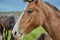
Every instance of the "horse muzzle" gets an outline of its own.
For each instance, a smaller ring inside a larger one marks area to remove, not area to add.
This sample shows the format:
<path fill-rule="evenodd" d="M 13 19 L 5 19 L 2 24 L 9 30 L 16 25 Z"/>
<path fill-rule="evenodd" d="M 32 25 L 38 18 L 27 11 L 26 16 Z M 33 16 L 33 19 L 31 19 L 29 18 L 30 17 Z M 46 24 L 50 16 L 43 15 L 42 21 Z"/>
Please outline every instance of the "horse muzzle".
<path fill-rule="evenodd" d="M 21 32 L 16 31 L 11 33 L 13 34 L 13 35 L 15 39 L 20 40 L 22 40 L 24 36 L 25 35 Z"/>

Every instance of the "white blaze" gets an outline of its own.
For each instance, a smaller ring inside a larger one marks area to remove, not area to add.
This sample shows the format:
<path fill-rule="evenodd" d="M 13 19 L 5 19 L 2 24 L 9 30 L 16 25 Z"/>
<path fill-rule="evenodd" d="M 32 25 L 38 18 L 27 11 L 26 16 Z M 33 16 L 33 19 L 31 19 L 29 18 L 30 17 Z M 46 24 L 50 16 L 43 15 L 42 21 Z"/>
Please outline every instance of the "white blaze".
<path fill-rule="evenodd" d="M 20 21 L 21 20 L 23 15 L 24 15 L 24 11 L 26 10 L 27 6 L 26 6 L 23 12 L 20 16 L 18 20 L 14 26 L 13 30 L 12 31 L 13 35 L 15 32 L 18 32 L 18 29 Z"/>

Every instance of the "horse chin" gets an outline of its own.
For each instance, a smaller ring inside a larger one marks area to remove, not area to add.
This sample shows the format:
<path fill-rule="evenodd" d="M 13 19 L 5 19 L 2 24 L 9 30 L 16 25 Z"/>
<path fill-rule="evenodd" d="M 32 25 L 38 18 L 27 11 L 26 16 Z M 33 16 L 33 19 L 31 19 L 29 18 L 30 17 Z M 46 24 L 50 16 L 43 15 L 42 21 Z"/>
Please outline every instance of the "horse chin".
<path fill-rule="evenodd" d="M 19 40 L 23 40 L 24 35 L 20 36 L 18 35 L 16 39 Z"/>
<path fill-rule="evenodd" d="M 18 33 L 15 35 L 13 35 L 16 40 L 23 40 L 23 38 L 25 34 L 22 34 L 22 35 Z"/>

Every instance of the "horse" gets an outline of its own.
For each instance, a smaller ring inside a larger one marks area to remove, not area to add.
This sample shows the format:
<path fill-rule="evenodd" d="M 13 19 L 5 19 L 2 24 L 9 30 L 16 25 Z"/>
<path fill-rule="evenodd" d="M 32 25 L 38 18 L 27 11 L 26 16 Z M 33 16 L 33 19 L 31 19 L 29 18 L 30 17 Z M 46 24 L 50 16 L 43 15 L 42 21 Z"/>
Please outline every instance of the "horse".
<path fill-rule="evenodd" d="M 1 16 L 0 19 L 0 26 L 1 26 L 6 29 L 7 29 L 11 28 L 11 30 L 15 23 L 15 17 L 13 15 L 9 16 L 7 15 L 3 15 L 5 16 Z"/>
<path fill-rule="evenodd" d="M 42 33 L 38 38 L 38 40 L 52 40 L 50 36 L 46 33 Z"/>
<path fill-rule="evenodd" d="M 2 40 L 5 40 L 5 39 L 7 40 L 6 38 L 8 37 L 6 35 L 7 35 L 6 32 L 8 33 L 9 30 L 11 30 L 11 32 L 15 23 L 15 17 L 13 15 L 8 16 L 8 15 L 4 15 L 0 17 L 0 33 L 2 35 Z M 5 35 L 5 36 L 4 36 Z M 11 35 L 12 36 L 12 35 Z M 5 39 L 4 39 L 5 38 Z M 12 38 L 13 39 L 13 38 Z"/>
<path fill-rule="evenodd" d="M 43 2 L 45 1 L 39 0 L 26 0 L 24 1 L 29 3 L 28 4 L 27 6 L 21 15 L 19 19 L 15 25 L 13 29 L 12 33 L 14 37 L 18 38 L 22 37 L 23 40 L 23 36 L 31 32 L 31 31 L 39 26 L 42 26 L 46 31 L 49 35 L 50 37 L 51 35 L 52 40 L 60 40 L 60 11 L 54 6 L 50 4 Z"/>

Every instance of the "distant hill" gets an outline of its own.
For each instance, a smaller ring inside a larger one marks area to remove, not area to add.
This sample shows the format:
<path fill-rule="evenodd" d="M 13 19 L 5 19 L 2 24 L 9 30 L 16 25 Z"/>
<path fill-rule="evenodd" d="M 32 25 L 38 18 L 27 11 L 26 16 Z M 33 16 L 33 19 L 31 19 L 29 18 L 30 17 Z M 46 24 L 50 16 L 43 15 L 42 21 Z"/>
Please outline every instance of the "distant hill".
<path fill-rule="evenodd" d="M 14 12 L 0 12 L 0 16 L 5 15 L 14 15 L 16 19 L 18 19 L 22 12 L 23 11 L 16 11 Z"/>
<path fill-rule="evenodd" d="M 23 12 L 21 11 L 17 11 L 15 12 L 0 12 L 0 15 L 11 14 L 21 14 Z"/>

